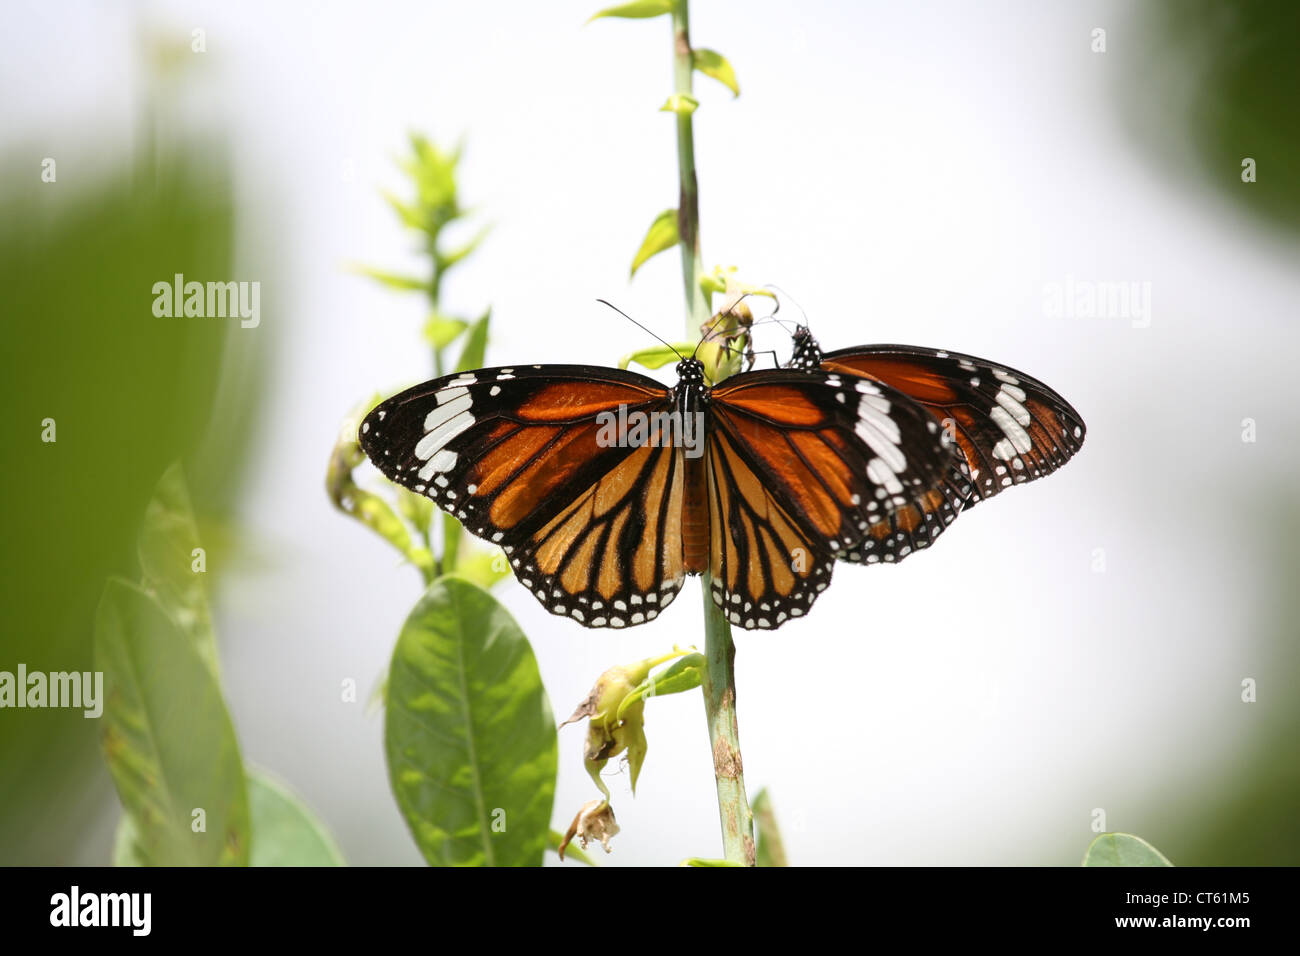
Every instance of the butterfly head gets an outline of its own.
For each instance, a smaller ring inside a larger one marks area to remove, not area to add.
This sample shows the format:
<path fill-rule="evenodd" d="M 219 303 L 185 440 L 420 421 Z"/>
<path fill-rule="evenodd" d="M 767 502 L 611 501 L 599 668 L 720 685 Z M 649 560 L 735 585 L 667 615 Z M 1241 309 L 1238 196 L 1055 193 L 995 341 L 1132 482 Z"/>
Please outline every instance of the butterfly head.
<path fill-rule="evenodd" d="M 787 367 L 799 369 L 815 369 L 821 364 L 822 355 L 818 342 L 807 327 L 800 323 L 793 334 L 794 349 Z"/>
<path fill-rule="evenodd" d="M 702 361 L 694 358 L 686 358 L 677 364 L 676 369 L 681 384 L 700 385 L 705 384 L 704 366 Z"/>

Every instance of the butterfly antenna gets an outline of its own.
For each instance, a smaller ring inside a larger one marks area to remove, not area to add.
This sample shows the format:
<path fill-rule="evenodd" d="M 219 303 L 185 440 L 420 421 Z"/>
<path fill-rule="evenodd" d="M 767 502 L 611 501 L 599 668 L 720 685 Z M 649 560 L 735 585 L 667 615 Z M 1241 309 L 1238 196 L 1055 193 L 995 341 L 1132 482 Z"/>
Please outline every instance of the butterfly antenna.
<path fill-rule="evenodd" d="M 774 323 L 780 325 L 788 331 L 790 331 L 792 326 L 798 326 L 797 320 L 784 319 L 780 318 L 773 314 L 756 320 L 752 323 L 751 328 L 766 324 Z"/>
<path fill-rule="evenodd" d="M 708 329 L 703 333 L 692 354 L 693 358 L 700 345 L 709 340 L 715 335 L 731 331 L 718 328 L 719 324 L 726 318 L 735 316 L 734 309 L 754 293 L 748 292 L 743 294 L 725 310 L 713 316 L 708 325 Z M 749 327 L 763 320 L 761 319 L 751 322 Z"/>
<path fill-rule="evenodd" d="M 637 326 L 670 349 L 677 355 L 679 359 L 685 360 L 685 357 L 672 345 L 663 339 L 647 327 L 629 315 L 625 312 L 606 300 L 598 298 L 598 302 L 607 306 L 612 309 Z"/>
<path fill-rule="evenodd" d="M 726 317 L 730 315 L 730 309 L 727 312 L 719 313 L 711 318 L 708 324 L 707 331 L 704 331 L 699 341 L 692 352 L 691 359 L 695 358 L 699 347 L 713 335 L 717 330 L 717 325 Z"/>
<path fill-rule="evenodd" d="M 782 288 L 774 284 L 767 284 L 764 288 L 770 289 L 789 299 L 794 306 L 801 312 L 802 320 L 801 324 L 806 328 L 808 325 L 806 313 L 799 303 Z M 780 299 L 778 299 L 778 307 L 777 311 L 779 311 L 780 303 Z M 787 322 L 792 320 L 783 320 Z"/>

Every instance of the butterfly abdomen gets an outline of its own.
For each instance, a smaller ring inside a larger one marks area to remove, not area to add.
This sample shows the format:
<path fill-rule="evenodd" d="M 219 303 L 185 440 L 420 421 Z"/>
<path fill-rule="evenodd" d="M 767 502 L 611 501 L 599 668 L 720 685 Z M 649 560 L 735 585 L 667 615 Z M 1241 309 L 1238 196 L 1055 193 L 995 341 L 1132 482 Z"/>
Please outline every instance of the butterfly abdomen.
<path fill-rule="evenodd" d="M 685 571 L 692 574 L 701 573 L 709 567 L 709 534 L 706 477 L 703 457 L 685 458 L 685 497 L 682 532 Z"/>

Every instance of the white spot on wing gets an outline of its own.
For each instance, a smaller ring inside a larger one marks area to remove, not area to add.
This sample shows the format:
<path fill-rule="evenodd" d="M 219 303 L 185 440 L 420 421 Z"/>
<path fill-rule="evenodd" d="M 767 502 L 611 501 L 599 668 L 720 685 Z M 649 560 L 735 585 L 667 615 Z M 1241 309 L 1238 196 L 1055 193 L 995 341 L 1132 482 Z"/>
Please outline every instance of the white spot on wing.
<path fill-rule="evenodd" d="M 895 472 L 880 457 L 871 459 L 868 465 L 867 474 L 870 480 L 888 494 L 902 494 L 903 486 L 899 481 Z"/>
<path fill-rule="evenodd" d="M 458 457 L 457 453 L 443 449 L 438 451 L 418 473 L 420 478 L 427 481 L 436 473 L 448 471 L 455 467 Z"/>
<path fill-rule="evenodd" d="M 990 416 L 1007 437 L 1014 450 L 1023 454 L 1029 452 L 1033 446 L 1030 436 L 1005 408 L 1000 405 L 991 409 Z M 1014 457 L 1014 453 L 1000 453 L 999 449 L 1006 452 L 1002 442 L 999 442 L 994 451 L 995 455 L 1004 460 Z"/>
<path fill-rule="evenodd" d="M 424 431 L 433 432 L 441 425 L 470 409 L 472 401 L 468 393 L 468 389 L 452 390 L 460 393 L 446 404 L 442 404 L 442 394 L 439 395 L 439 405 L 427 414 L 424 424 Z"/>
<path fill-rule="evenodd" d="M 422 459 L 427 459 L 444 446 L 453 438 L 474 425 L 475 419 L 471 413 L 463 412 L 455 417 L 442 423 L 418 442 L 415 449 L 416 456 Z M 447 469 L 439 468 L 439 471 Z"/>

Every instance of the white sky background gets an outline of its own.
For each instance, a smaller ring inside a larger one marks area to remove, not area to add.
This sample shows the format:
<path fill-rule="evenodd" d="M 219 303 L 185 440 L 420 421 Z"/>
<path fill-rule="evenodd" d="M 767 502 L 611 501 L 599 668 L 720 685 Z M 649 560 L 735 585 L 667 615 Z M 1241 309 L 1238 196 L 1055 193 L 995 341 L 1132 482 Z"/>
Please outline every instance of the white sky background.
<path fill-rule="evenodd" d="M 1182 788 L 1202 788 L 1248 739 L 1238 685 L 1269 667 L 1253 589 L 1259 555 L 1248 516 L 1297 464 L 1291 385 L 1296 351 L 1294 254 L 1136 147 L 1122 122 L 1124 66 L 1145 62 L 1122 10 L 1103 4 L 800 4 L 694 0 L 693 40 L 732 59 L 744 95 L 698 77 L 697 150 L 705 263 L 739 264 L 751 281 L 778 283 L 799 301 L 825 347 L 900 341 L 972 352 L 1018 367 L 1061 390 L 1090 428 L 1082 454 L 1059 474 L 977 507 L 927 552 L 892 568 L 842 568 L 809 617 L 771 633 L 737 633 L 741 736 L 750 794 L 770 786 L 793 863 L 1075 863 L 1089 840 L 1092 808 L 1106 808 L 1109 828 L 1140 832 Z M 450 311 L 495 310 L 488 362 L 612 362 L 651 340 L 593 300 L 605 296 L 668 338 L 683 332 L 678 255 L 655 258 L 629 286 L 626 269 L 650 219 L 677 199 L 672 118 L 656 111 L 672 88 L 668 21 L 584 21 L 599 0 L 537 4 L 22 3 L 4 13 L 2 137 L 60 148 L 60 181 L 92 166 L 131 120 L 146 77 L 133 45 L 137 27 L 207 31 L 207 50 L 183 102 L 184 123 L 232 151 L 242 218 L 239 278 L 263 281 L 262 339 L 277 352 L 243 519 L 256 563 L 223 578 L 218 616 L 227 690 L 247 758 L 280 774 L 322 814 L 354 864 L 420 861 L 388 791 L 380 714 L 338 702 L 340 680 L 353 676 L 366 694 L 378 680 L 420 583 L 375 536 L 331 511 L 321 483 L 341 416 L 365 396 L 430 375 L 419 331 L 424 305 L 345 272 L 355 260 L 399 271 L 424 267 L 377 190 L 404 186 L 391 161 L 411 129 L 468 141 L 461 189 L 497 229 L 445 288 Z M 703 706 L 694 694 L 650 702 L 648 755 L 635 801 L 623 776 L 610 780 L 621 827 L 609 865 L 667 863 L 720 850 Z M 497 592 L 530 635 L 558 719 L 567 715 L 602 669 L 702 639 L 696 583 L 655 623 L 625 632 L 591 631 L 547 614 L 512 580 Z M 1151 282 L 1152 323 L 1045 316 L 1043 284 L 1066 279 Z M 564 729 L 554 822 L 559 829 L 595 791 L 581 766 L 582 729 Z M 109 805 L 83 862 L 105 860 L 116 804 Z M 1090 53 L 1089 32 L 1108 27 L 1110 53 Z M 1240 442 L 1245 416 L 1258 419 L 1258 444 Z M 1106 549 L 1107 573 L 1091 572 L 1093 549 Z"/>

